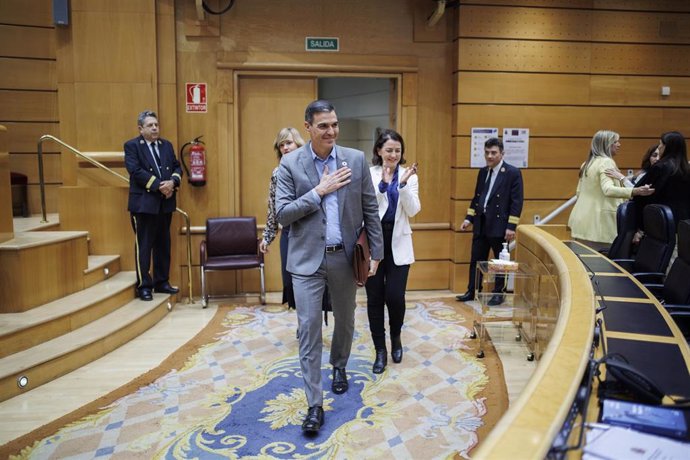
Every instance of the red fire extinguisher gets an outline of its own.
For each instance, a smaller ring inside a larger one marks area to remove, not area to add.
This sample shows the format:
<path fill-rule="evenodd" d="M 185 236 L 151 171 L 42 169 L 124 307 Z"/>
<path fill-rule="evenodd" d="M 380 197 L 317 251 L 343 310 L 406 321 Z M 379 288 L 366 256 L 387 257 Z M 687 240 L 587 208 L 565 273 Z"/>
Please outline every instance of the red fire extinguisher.
<path fill-rule="evenodd" d="M 200 140 L 202 136 L 199 136 L 192 141 L 184 144 L 180 150 L 180 158 L 188 178 L 189 183 L 194 186 L 204 186 L 206 183 L 206 155 L 204 143 Z M 188 150 L 190 158 L 190 163 L 188 168 L 184 158 L 185 150 L 186 146 L 191 146 Z"/>

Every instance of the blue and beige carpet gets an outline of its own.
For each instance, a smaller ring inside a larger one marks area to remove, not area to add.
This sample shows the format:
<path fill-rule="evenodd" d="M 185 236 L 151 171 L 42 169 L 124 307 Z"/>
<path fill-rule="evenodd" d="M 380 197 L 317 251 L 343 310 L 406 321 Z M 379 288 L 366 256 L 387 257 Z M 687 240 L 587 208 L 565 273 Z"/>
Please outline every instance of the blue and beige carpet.
<path fill-rule="evenodd" d="M 508 406 L 500 363 L 491 349 L 482 361 L 475 358 L 476 341 L 467 338 L 472 319 L 471 310 L 452 300 L 433 300 L 409 303 L 402 338 L 405 352 L 402 364 L 390 363 L 382 375 L 371 373 L 373 353 L 365 307 L 358 307 L 356 333 L 348 369 L 351 389 L 343 395 L 331 394 L 328 355 L 332 325 L 324 327 L 323 369 L 325 425 L 316 437 L 305 437 L 300 430 L 307 406 L 298 359 L 295 313 L 277 305 L 220 307 L 214 336 L 193 347 L 195 352 L 177 369 L 171 369 L 146 385 L 132 387 L 129 393 L 94 411 L 57 429 L 52 435 L 28 442 L 17 458 L 55 459 L 110 458 L 133 459 L 318 458 L 356 459 L 375 458 L 441 458 L 466 457 Z"/>

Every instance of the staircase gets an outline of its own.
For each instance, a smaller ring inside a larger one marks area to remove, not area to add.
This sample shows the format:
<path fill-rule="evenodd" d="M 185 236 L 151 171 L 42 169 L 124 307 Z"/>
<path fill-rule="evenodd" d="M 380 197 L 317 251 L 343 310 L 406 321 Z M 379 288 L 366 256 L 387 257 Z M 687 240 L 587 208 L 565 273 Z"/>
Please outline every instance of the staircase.
<path fill-rule="evenodd" d="M 132 271 L 120 271 L 120 255 L 90 255 L 88 231 L 60 231 L 56 225 L 31 228 L 25 224 L 16 224 L 14 238 L 0 244 L 0 392 L 0 402 L 43 384 L 99 358 L 139 335 L 162 319 L 172 307 L 173 301 L 168 294 L 154 294 L 154 301 L 141 301 L 135 295 L 136 274 Z"/>

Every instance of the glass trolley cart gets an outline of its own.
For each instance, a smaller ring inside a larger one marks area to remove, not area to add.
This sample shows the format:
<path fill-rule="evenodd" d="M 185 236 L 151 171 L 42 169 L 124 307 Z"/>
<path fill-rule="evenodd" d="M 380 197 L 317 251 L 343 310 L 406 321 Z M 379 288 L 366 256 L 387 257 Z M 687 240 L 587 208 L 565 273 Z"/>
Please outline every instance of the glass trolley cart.
<path fill-rule="evenodd" d="M 479 305 L 475 310 L 473 325 L 472 338 L 479 336 L 479 350 L 477 354 L 478 358 L 484 358 L 484 347 L 487 334 L 485 324 L 491 322 L 513 322 L 518 332 L 515 338 L 518 341 L 525 337 L 534 350 L 532 341 L 536 338 L 529 331 L 535 331 L 536 309 L 538 303 L 539 287 L 538 275 L 526 263 L 520 263 L 508 270 L 503 268 L 488 261 L 481 261 L 477 263 L 476 284 L 476 295 Z M 505 287 L 504 292 L 498 293 L 493 292 L 496 281 L 500 277 L 505 277 Z M 530 352 L 526 358 L 531 361 L 535 358 L 534 353 Z"/>

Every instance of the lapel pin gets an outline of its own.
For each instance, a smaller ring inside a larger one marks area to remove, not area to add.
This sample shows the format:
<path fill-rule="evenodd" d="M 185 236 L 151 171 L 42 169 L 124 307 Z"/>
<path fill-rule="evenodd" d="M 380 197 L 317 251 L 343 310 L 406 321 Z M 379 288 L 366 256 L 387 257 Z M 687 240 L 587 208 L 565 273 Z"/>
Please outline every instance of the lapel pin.
<path fill-rule="evenodd" d="M 505 167 L 502 167 L 500 171 L 501 172 L 505 172 Z"/>
<path fill-rule="evenodd" d="M 140 144 L 144 144 L 145 143 L 144 140 L 140 140 L 139 142 Z"/>
<path fill-rule="evenodd" d="M 347 163 L 346 161 L 342 161 L 341 165 L 345 167 L 346 165 L 347 167 Z"/>

